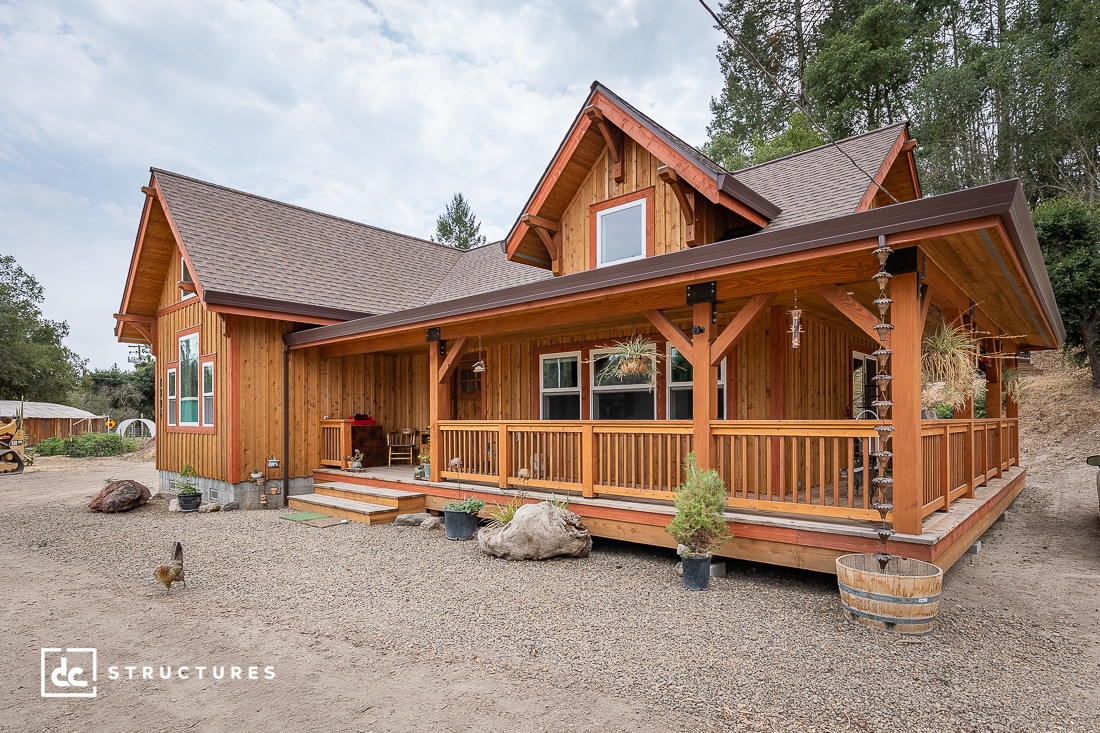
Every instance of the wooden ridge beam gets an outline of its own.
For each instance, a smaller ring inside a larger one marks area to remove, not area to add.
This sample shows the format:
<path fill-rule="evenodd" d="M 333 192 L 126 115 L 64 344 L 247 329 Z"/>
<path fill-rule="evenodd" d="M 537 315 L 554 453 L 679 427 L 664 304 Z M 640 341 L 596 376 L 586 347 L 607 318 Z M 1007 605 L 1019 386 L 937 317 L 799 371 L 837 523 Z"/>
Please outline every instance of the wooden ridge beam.
<path fill-rule="evenodd" d="M 699 243 L 697 238 L 701 228 L 701 221 L 700 212 L 696 204 L 695 192 L 673 169 L 666 165 L 662 165 L 657 168 L 657 173 L 660 180 L 669 185 L 677 199 L 685 222 L 685 237 L 687 246 L 692 247 Z"/>
<path fill-rule="evenodd" d="M 148 186 L 142 186 L 141 190 L 147 197 L 151 197 L 155 198 L 157 196 L 157 192 L 155 189 Z"/>
<path fill-rule="evenodd" d="M 880 323 L 880 319 L 856 300 L 847 294 L 841 287 L 831 284 L 821 284 L 814 287 L 816 291 L 872 339 L 879 341 L 879 335 L 872 326 Z M 886 348 L 890 348 L 890 338 L 888 333 L 887 338 L 882 342 Z"/>
<path fill-rule="evenodd" d="M 447 349 L 445 357 L 439 367 L 437 374 L 437 380 L 440 384 L 446 381 L 458 364 L 458 360 L 464 352 L 469 337 L 463 336 L 455 340 Z M 432 347 L 437 349 L 440 347 L 434 344 Z"/>
<path fill-rule="evenodd" d="M 590 105 L 584 109 L 584 114 L 599 130 L 607 146 L 613 165 L 613 177 L 616 183 L 623 183 L 624 175 L 622 162 L 623 156 L 623 132 L 609 122 L 599 107 L 595 105 Z"/>
<path fill-rule="evenodd" d="M 766 293 L 754 296 L 736 315 L 712 344 L 711 353 L 711 361 L 713 366 L 717 366 L 744 333 L 749 325 L 777 298 L 777 293 Z"/>
<path fill-rule="evenodd" d="M 692 350 L 692 343 L 686 334 L 660 311 L 656 310 L 647 310 L 642 313 L 658 331 L 686 358 L 691 358 Z"/>

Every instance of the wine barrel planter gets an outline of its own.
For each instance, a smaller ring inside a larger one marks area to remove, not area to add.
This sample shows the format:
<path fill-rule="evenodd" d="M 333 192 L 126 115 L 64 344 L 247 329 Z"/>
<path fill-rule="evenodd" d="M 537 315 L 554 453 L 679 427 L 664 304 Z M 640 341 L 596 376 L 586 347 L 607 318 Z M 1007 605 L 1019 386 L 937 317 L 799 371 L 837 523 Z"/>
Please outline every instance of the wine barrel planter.
<path fill-rule="evenodd" d="M 861 554 L 840 555 L 836 560 L 837 580 L 844 612 L 849 619 L 858 623 L 885 631 L 909 635 L 927 635 L 932 631 L 942 587 L 943 571 L 937 565 L 914 559 L 893 558 L 882 573 L 874 554 Z"/>

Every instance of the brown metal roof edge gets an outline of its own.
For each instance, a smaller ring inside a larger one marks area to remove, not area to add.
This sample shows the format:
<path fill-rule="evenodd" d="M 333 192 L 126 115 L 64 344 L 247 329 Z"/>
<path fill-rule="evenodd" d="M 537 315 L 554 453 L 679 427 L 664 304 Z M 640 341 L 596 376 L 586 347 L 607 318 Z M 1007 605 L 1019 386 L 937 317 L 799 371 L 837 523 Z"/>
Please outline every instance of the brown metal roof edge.
<path fill-rule="evenodd" d="M 1045 262 L 1022 186 L 1017 185 L 1009 215 L 1012 225 L 1005 227 L 1025 271 L 1025 275 L 1042 301 L 1040 305 L 1058 341 L 1053 347 L 1058 347 L 1064 342 L 1066 335 L 1065 327 L 1062 321 Z"/>
<path fill-rule="evenodd" d="M 781 208 L 765 198 L 737 179 L 731 173 L 723 173 L 718 177 L 717 184 L 719 189 L 745 204 L 769 220 L 774 220 L 782 212 Z"/>
<path fill-rule="evenodd" d="M 780 230 L 764 231 L 748 236 L 635 261 L 410 309 L 307 330 L 286 335 L 286 344 L 295 347 L 362 336 L 375 331 L 475 313 L 489 308 L 521 304 L 620 285 L 643 282 L 671 276 L 827 247 L 853 241 L 991 216 L 1011 217 L 1010 230 L 1018 227 L 1013 208 L 1021 189 L 1018 181 L 1007 181 L 928 198 L 878 208 Z M 1045 313 L 1051 303 L 1041 303 Z"/>
<path fill-rule="evenodd" d="M 292 301 L 243 295 L 221 291 L 204 290 L 202 298 L 202 302 L 214 305 L 267 311 L 272 313 L 339 320 L 346 322 L 360 320 L 372 316 L 367 313 L 323 306 L 310 305 Z"/>

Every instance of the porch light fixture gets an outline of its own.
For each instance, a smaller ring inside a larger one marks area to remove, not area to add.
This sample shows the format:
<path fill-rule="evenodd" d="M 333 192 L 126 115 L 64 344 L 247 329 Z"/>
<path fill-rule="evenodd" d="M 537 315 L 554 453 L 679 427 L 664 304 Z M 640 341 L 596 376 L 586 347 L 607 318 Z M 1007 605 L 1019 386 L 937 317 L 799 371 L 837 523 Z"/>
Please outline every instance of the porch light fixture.
<path fill-rule="evenodd" d="M 802 309 L 798 308 L 797 299 L 797 291 L 794 300 L 794 307 L 787 312 L 790 319 L 790 326 L 788 332 L 791 338 L 791 349 L 799 349 L 801 344 L 801 336 L 804 331 L 801 322 Z"/>

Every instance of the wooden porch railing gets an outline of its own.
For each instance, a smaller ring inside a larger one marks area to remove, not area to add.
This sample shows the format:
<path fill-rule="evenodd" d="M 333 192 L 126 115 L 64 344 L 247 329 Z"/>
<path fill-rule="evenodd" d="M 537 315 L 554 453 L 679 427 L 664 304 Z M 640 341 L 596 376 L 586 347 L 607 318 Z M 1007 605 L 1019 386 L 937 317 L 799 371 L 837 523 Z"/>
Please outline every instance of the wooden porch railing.
<path fill-rule="evenodd" d="M 586 497 L 609 496 L 669 500 L 683 479 L 683 458 L 692 450 L 693 428 L 689 421 L 443 421 L 435 459 L 442 462 L 444 478 L 494 483 L 503 488 L 526 488 L 579 493 Z M 871 507 L 877 436 L 874 421 L 836 421 L 712 421 L 711 435 L 714 466 L 729 489 L 727 507 L 877 521 L 879 513 Z M 974 488 L 1019 462 L 1017 443 L 1018 422 L 1014 419 L 931 420 L 922 422 L 923 515 L 927 516 L 962 497 L 973 496 Z M 458 471 L 448 465 L 454 457 L 462 461 Z M 526 468 L 526 480 L 516 475 Z"/>
<path fill-rule="evenodd" d="M 345 458 L 352 454 L 352 434 L 351 427 L 352 421 L 345 419 L 329 419 L 321 421 L 322 445 L 322 453 L 320 462 L 322 466 L 333 466 L 341 469 L 346 468 Z"/>
<path fill-rule="evenodd" d="M 973 497 L 975 487 L 985 483 L 991 478 L 998 477 L 1011 466 L 1019 464 L 1018 447 L 1018 419 L 991 418 L 970 420 L 927 420 L 922 423 L 923 500 L 923 517 L 935 511 L 949 509 L 952 502 L 961 497 Z"/>

